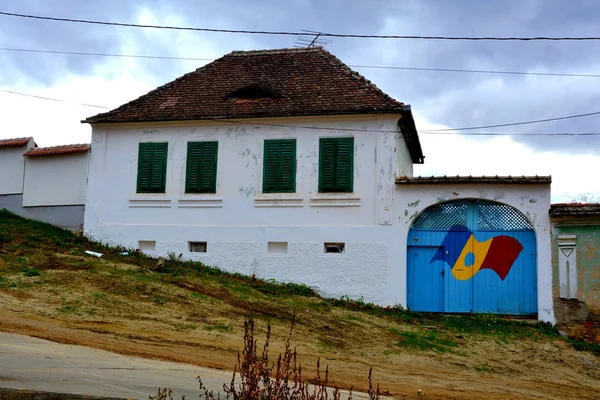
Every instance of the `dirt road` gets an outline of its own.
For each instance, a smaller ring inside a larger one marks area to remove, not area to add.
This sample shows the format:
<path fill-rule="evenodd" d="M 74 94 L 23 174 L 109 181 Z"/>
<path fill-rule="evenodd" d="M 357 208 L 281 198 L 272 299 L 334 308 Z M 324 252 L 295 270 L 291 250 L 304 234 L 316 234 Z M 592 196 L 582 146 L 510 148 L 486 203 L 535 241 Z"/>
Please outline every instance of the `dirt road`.
<path fill-rule="evenodd" d="M 349 350 L 342 355 L 337 351 L 320 351 L 302 340 L 299 334 L 297 342 L 304 365 L 314 365 L 317 355 L 329 365 L 333 384 L 345 387 L 353 386 L 366 390 L 366 375 L 369 365 L 373 365 L 375 378 L 388 393 L 398 398 L 404 395 L 409 399 L 416 398 L 418 388 L 430 399 L 570 399 L 600 399 L 600 365 L 598 357 L 566 348 L 556 348 L 557 345 L 531 343 L 530 349 L 510 343 L 500 347 L 493 343 L 479 343 L 457 354 L 386 354 L 376 337 L 372 337 L 374 346 Z M 232 369 L 237 351 L 242 345 L 238 334 L 201 335 L 171 333 L 151 325 L 138 326 L 132 321 L 109 321 L 105 323 L 78 321 L 62 321 L 58 319 L 29 315 L 4 309 L 0 317 L 0 331 L 21 333 L 63 343 L 79 344 L 129 355 L 183 362 L 213 368 Z M 270 354 L 282 349 L 275 344 Z"/>
<path fill-rule="evenodd" d="M 22 335 L 0 333 L 0 387 L 97 396 L 147 399 L 151 395 L 156 395 L 158 387 L 169 385 L 175 393 L 191 398 L 198 396 L 198 385 L 195 380 L 198 375 L 202 375 L 204 384 L 211 390 L 220 391 L 223 385 L 231 380 L 231 375 L 227 372 L 183 364 L 120 355 L 87 347 L 61 344 Z"/>

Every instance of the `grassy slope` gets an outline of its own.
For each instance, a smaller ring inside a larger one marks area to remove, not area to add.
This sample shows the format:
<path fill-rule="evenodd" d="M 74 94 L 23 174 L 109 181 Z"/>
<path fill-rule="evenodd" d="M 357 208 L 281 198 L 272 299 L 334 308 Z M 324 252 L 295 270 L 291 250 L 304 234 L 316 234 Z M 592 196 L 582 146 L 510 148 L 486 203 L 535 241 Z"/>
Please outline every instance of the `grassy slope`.
<path fill-rule="evenodd" d="M 148 343 L 167 346 L 172 353 L 156 351 L 158 356 L 210 366 L 231 368 L 235 360 L 225 365 L 223 360 L 240 348 L 242 321 L 248 317 L 269 321 L 273 327 L 273 341 L 283 341 L 293 315 L 297 315 L 296 341 L 300 355 L 313 364 L 315 356 L 321 356 L 340 371 L 337 383 L 349 386 L 349 380 L 357 387 L 365 386 L 367 365 L 371 364 L 397 396 L 406 388 L 430 385 L 430 391 L 440 396 L 465 390 L 472 395 L 484 386 L 464 382 L 491 374 L 497 382 L 519 375 L 524 381 L 539 382 L 523 392 L 530 395 L 545 385 L 546 380 L 559 382 L 568 389 L 574 390 L 600 378 L 598 371 L 600 347 L 581 342 L 565 342 L 550 325 L 492 318 L 486 315 L 461 317 L 410 313 L 398 308 L 381 308 L 359 301 L 323 299 L 306 286 L 290 284 L 283 285 L 221 271 L 198 263 L 180 261 L 176 259 L 156 260 L 134 251 L 125 257 L 119 254 L 127 249 L 110 248 L 49 225 L 19 218 L 0 210 L 0 309 L 49 324 L 55 324 L 80 332 L 114 337 L 128 343 Z M 214 351 L 215 357 L 206 352 L 194 359 L 188 358 L 176 346 Z M 415 377 L 413 381 L 395 382 L 400 370 Z M 427 372 L 438 367 L 445 377 L 427 377 Z M 102 259 L 84 255 L 85 249 L 103 253 Z M 462 388 L 446 388 L 445 382 L 463 382 Z M 0 319 L 0 331 L 11 325 Z M 586 399 L 586 388 L 578 397 Z M 560 379 L 551 376 L 555 373 L 564 375 Z M 496 398 L 487 393 L 480 398 Z"/>

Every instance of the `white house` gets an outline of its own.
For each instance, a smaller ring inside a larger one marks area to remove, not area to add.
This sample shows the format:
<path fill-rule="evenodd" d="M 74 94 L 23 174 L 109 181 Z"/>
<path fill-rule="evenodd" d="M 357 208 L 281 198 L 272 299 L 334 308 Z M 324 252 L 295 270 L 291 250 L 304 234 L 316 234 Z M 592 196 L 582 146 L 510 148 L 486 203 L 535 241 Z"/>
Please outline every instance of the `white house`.
<path fill-rule="evenodd" d="M 25 163 L 24 153 L 36 147 L 33 137 L 22 137 L 24 138 L 5 139 L 0 141 L 0 208 L 7 208 L 14 204 L 22 205 L 23 183 L 24 179 Z"/>
<path fill-rule="evenodd" d="M 540 319 L 552 320 L 549 240 L 534 238 L 548 229 L 549 178 L 489 178 L 457 183 L 451 180 L 439 185 L 425 185 L 413 176 L 413 164 L 425 161 L 409 105 L 394 100 L 322 48 L 233 52 L 112 111 L 85 119 L 93 128 L 84 227 L 85 234 L 103 242 L 141 249 L 152 255 L 166 256 L 171 253 L 227 270 L 267 278 L 308 284 L 327 296 L 348 296 L 385 305 L 398 304 L 423 311 L 537 314 Z M 437 241 L 422 248 L 408 240 L 426 235 L 430 226 Z M 503 223 L 477 226 L 479 210 L 492 210 L 490 215 Z M 415 295 L 424 287 L 436 287 L 432 302 Z M 492 285 L 498 295 L 481 301 L 482 285 Z M 422 253 L 444 247 L 457 248 L 446 257 Z M 428 257 L 427 262 L 415 264 L 410 252 Z M 497 258 L 505 247 L 512 257 Z M 465 266 L 472 269 L 468 279 L 462 271 Z M 524 239 L 511 238 L 517 232 L 523 231 Z M 518 288 L 508 281 L 526 281 Z M 453 247 L 442 241 L 453 239 Z M 419 273 L 436 269 L 430 275 Z M 431 286 L 429 280 L 442 280 Z"/>
<path fill-rule="evenodd" d="M 26 166 L 24 175 L 23 200 L 23 210 L 27 217 L 36 219 L 69 229 L 76 230 L 82 230 L 83 223 L 88 166 L 90 144 L 75 144 L 68 145 L 32 149 L 26 152 L 22 158 L 26 159 Z"/>
<path fill-rule="evenodd" d="M 23 138 L 0 140 L 0 209 L 5 209 L 22 217 L 34 219 L 72 230 L 82 230 L 83 224 L 87 175 L 87 163 L 89 152 L 89 144 L 38 148 L 33 138 Z"/>

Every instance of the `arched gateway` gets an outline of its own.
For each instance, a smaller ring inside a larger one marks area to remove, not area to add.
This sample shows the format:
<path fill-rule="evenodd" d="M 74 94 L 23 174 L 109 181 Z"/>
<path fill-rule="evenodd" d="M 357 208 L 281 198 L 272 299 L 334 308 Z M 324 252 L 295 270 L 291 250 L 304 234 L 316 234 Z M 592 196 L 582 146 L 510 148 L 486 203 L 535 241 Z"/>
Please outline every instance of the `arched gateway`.
<path fill-rule="evenodd" d="M 461 200 L 442 203 L 429 207 L 413 222 L 408 239 L 408 308 L 414 311 L 460 313 L 489 313 L 517 315 L 537 314 L 536 238 L 531 224 L 517 209 L 504 204 L 483 200 Z"/>

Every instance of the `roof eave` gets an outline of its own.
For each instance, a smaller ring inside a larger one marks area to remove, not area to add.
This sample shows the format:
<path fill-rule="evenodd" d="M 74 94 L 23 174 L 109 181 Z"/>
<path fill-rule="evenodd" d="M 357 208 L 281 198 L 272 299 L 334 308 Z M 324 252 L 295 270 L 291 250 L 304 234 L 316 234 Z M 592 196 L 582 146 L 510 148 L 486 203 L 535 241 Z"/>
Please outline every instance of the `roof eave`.
<path fill-rule="evenodd" d="M 225 116 L 221 115 L 211 116 L 202 116 L 191 118 L 168 119 L 164 118 L 160 119 L 147 118 L 143 119 L 126 119 L 116 120 L 108 118 L 106 119 L 95 119 L 95 117 L 88 118 L 80 121 L 81 123 L 96 124 L 142 123 L 157 122 L 174 122 L 197 121 L 206 121 L 217 120 L 221 121 L 232 120 L 250 119 L 271 118 L 302 117 L 342 116 L 357 115 L 370 115 L 393 114 L 399 114 L 404 115 L 405 111 L 399 108 L 398 109 L 378 110 L 348 110 L 345 112 L 342 111 L 317 113 L 313 112 L 307 113 L 281 113 L 265 115 L 235 115 Z M 420 144 L 417 136 L 416 140 L 420 150 Z"/>
<path fill-rule="evenodd" d="M 573 204 L 567 203 L 557 203 L 551 205 L 549 212 L 551 218 L 558 218 L 562 217 L 567 218 L 596 218 L 600 217 L 600 203 L 577 203 Z"/>
<path fill-rule="evenodd" d="M 397 123 L 400 130 L 407 145 L 413 164 L 424 164 L 424 157 L 423 153 L 410 105 L 406 105 L 401 113 L 402 116 Z"/>
<path fill-rule="evenodd" d="M 551 176 L 494 176 L 447 176 L 415 177 L 405 177 L 398 177 L 394 183 L 399 184 L 428 185 L 453 184 L 501 184 L 505 185 L 509 184 L 522 185 L 541 184 L 548 185 L 552 182 Z"/>

